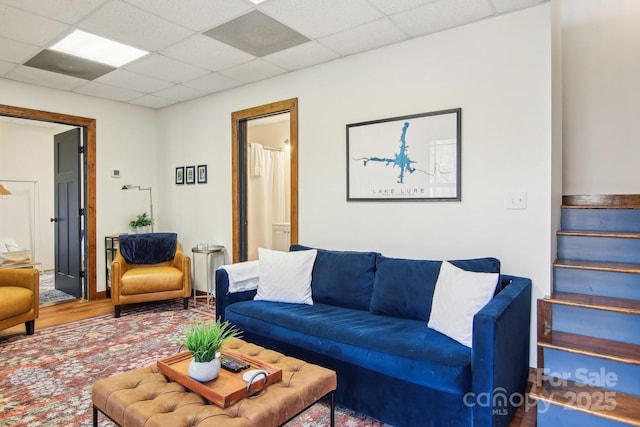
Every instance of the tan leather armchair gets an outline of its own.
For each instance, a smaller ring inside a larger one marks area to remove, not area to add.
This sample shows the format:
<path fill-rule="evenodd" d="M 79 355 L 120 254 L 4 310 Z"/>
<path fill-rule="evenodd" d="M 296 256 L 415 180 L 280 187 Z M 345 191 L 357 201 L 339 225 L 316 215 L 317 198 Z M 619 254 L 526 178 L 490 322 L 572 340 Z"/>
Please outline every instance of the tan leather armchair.
<path fill-rule="evenodd" d="M 0 269 L 0 330 L 14 326 L 24 322 L 27 335 L 32 335 L 35 330 L 35 320 L 39 314 L 39 271 L 36 269 Z"/>
<path fill-rule="evenodd" d="M 183 298 L 184 309 L 188 309 L 188 302 L 191 295 L 191 285 L 190 258 L 183 253 L 180 244 L 176 243 L 175 257 L 170 260 L 152 264 L 137 264 L 127 261 L 121 252 L 123 242 L 121 237 L 120 246 L 112 263 L 111 276 L 112 285 L 111 296 L 116 318 L 120 317 L 121 311 L 121 305 L 178 298 Z"/>

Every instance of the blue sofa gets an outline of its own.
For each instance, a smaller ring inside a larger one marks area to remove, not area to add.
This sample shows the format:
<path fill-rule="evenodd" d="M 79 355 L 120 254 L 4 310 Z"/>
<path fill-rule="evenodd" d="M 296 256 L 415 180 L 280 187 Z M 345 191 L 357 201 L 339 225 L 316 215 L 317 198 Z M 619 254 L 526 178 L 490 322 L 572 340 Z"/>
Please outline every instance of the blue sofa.
<path fill-rule="evenodd" d="M 374 252 L 333 251 L 318 249 L 312 273 L 313 305 L 253 300 L 256 290 L 229 293 L 229 277 L 224 267 L 216 271 L 216 313 L 242 330 L 246 340 L 335 370 L 338 376 L 337 403 L 397 427 L 450 426 L 506 426 L 523 397 L 529 372 L 529 333 L 531 308 L 531 280 L 519 277 L 500 274 L 494 297 L 473 318 L 473 336 L 470 348 L 428 327 L 432 297 L 442 261 L 390 258 Z M 500 263 L 494 257 L 469 260 L 449 261 L 456 266 L 468 271 L 499 273 Z M 291 250 L 304 250 L 308 247 L 293 245 Z"/>

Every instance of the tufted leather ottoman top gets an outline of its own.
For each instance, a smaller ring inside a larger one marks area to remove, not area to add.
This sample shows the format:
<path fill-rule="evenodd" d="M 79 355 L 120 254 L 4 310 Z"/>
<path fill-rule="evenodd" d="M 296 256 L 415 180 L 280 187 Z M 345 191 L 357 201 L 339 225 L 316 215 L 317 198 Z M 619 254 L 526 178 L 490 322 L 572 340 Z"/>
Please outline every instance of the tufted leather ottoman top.
<path fill-rule="evenodd" d="M 185 427 L 189 426 L 208 427 L 238 427 L 253 426 L 258 427 L 279 426 L 328 394 L 335 390 L 337 383 L 335 372 L 238 339 L 232 339 L 224 347 L 277 366 L 283 370 L 283 380 L 271 385 L 258 396 L 246 398 L 227 408 L 221 408 L 208 402 L 200 396 L 169 380 L 154 365 L 144 368 L 136 369 L 97 381 L 92 388 L 92 399 L 94 406 L 121 426 L 170 427 Z"/>

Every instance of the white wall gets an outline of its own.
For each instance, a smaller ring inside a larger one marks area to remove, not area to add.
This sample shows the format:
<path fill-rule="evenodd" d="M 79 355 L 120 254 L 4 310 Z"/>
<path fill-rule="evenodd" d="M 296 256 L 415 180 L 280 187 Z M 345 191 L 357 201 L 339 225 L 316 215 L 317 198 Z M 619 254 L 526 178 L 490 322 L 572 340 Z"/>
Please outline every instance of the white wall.
<path fill-rule="evenodd" d="M 169 108 L 160 111 L 161 148 L 159 178 L 165 193 L 160 202 L 164 217 L 179 232 L 187 247 L 201 241 L 223 244 L 231 252 L 231 112 L 292 97 L 299 97 L 299 234 L 301 244 L 333 249 L 376 250 L 387 256 L 438 259 L 494 256 L 502 260 L 503 272 L 533 279 L 531 364 L 535 364 L 535 300 L 550 291 L 551 259 L 555 242 L 550 215 L 552 203 L 552 132 L 551 5 L 544 5 L 317 66 Z M 462 201 L 437 203 L 419 202 L 346 202 L 345 124 L 411 114 L 462 107 Z M 209 185 L 174 186 L 172 172 L 176 166 L 201 163 L 209 164 Z M 514 211 L 505 209 L 506 193 L 513 191 L 527 192 L 527 210 Z"/>
<path fill-rule="evenodd" d="M 97 291 L 104 291 L 105 284 L 104 236 L 119 232 L 128 232 L 128 220 L 135 218 L 135 214 L 148 210 L 149 203 L 148 192 L 128 191 L 120 191 L 121 185 L 128 184 L 147 186 L 152 185 L 155 191 L 159 188 L 158 153 L 159 149 L 158 140 L 157 113 L 153 110 L 117 102 L 98 99 L 6 80 L 0 78 L 0 104 L 54 112 L 97 119 L 96 155 L 97 231 Z M 154 213 L 158 219 L 156 230 L 162 230 L 165 225 L 161 206 L 154 206 Z M 121 175 L 119 179 L 111 178 L 110 171 L 115 168 L 120 169 Z M 169 178 L 173 180 L 173 172 Z"/>
<path fill-rule="evenodd" d="M 640 108 L 640 57 L 637 53 L 637 45 L 640 38 L 640 3 L 636 0 L 563 0 L 563 74 L 564 96 L 564 194 L 635 194 L 639 192 L 638 166 L 640 159 L 640 128 L 638 124 L 638 112 Z"/>

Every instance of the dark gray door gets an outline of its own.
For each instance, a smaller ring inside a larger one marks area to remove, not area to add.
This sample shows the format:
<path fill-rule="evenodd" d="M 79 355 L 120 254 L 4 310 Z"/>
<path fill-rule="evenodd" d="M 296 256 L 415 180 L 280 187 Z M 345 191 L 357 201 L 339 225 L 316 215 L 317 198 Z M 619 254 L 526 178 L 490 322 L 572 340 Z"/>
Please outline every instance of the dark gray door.
<path fill-rule="evenodd" d="M 55 218 L 51 218 L 55 225 L 55 288 L 77 298 L 82 298 L 81 257 L 81 216 L 80 212 L 81 202 L 81 156 L 80 152 L 81 140 L 80 128 L 76 128 L 54 136 L 55 148 L 54 158 L 55 204 Z"/>

